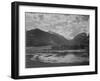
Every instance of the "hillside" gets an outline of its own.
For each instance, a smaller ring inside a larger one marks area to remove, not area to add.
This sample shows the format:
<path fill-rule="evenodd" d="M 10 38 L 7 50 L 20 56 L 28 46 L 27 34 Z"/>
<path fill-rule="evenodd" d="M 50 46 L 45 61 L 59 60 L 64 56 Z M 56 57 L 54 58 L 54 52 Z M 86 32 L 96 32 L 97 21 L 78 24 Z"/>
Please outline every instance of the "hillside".
<path fill-rule="evenodd" d="M 69 41 L 66 39 L 62 36 L 61 35 L 48 32 L 43 31 L 39 29 L 35 29 L 33 30 L 27 31 L 26 34 L 26 46 L 30 47 L 31 46 L 39 46 L 52 45 L 64 45 Z"/>
<path fill-rule="evenodd" d="M 47 32 L 43 31 L 44 30 L 36 29 L 32 29 L 34 30 L 26 31 L 26 45 L 27 47 L 40 46 L 45 46 L 49 45 L 55 47 L 61 47 L 59 48 L 64 47 L 79 48 L 83 48 L 89 46 L 89 35 L 88 37 L 86 33 L 79 33 L 76 37 L 75 35 L 74 39 L 70 40 L 68 40 L 62 36 L 57 33 L 53 32 L 49 32 L 51 31 Z"/>

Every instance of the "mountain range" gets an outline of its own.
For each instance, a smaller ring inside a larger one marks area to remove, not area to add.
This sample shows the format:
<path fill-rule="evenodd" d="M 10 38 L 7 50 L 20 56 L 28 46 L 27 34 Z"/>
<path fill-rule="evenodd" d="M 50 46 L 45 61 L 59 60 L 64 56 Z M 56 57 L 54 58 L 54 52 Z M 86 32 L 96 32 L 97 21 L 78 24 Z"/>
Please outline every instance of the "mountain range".
<path fill-rule="evenodd" d="M 79 33 L 76 37 L 75 35 L 74 39 L 70 40 L 67 39 L 61 35 L 60 35 L 57 33 L 49 31 L 50 32 L 46 32 L 42 30 L 38 29 L 34 29 L 32 30 L 26 31 L 26 45 L 27 47 L 38 46 L 45 46 L 49 45 L 54 46 L 61 46 L 65 45 L 68 46 L 83 45 L 87 45 L 89 42 L 89 35 L 88 35 L 85 33 Z"/>

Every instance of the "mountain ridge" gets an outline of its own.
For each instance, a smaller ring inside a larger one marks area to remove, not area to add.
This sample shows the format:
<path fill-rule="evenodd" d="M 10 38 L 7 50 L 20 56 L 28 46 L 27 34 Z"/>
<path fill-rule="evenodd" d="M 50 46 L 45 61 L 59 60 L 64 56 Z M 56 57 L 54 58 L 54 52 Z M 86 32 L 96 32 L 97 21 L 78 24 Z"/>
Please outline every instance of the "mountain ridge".
<path fill-rule="evenodd" d="M 26 31 L 26 46 L 30 47 L 33 46 L 45 46 L 48 45 L 57 46 L 61 45 L 59 46 L 64 45 L 82 45 L 87 44 L 89 40 L 89 36 L 86 35 L 86 33 L 81 33 L 74 37 L 74 39 L 70 40 L 66 39 L 64 36 L 60 35 L 57 33 L 54 32 L 50 33 L 52 32 L 48 32 L 38 29 L 32 29 L 34 30 Z"/>

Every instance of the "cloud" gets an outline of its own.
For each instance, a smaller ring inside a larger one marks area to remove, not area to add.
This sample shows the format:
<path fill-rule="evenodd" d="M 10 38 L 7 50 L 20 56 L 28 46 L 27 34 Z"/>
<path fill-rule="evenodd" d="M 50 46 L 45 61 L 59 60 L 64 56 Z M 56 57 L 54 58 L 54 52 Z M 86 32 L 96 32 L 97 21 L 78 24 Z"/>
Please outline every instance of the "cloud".
<path fill-rule="evenodd" d="M 26 12 L 25 15 L 25 23 L 26 31 L 37 28 L 41 29 L 45 31 L 50 31 L 58 33 L 64 36 L 65 38 L 70 39 L 71 39 L 79 33 L 84 32 L 89 33 L 89 15 L 82 15 L 66 14 L 55 14 L 51 13 L 53 14 L 45 13 L 38 13 L 30 12 Z"/>

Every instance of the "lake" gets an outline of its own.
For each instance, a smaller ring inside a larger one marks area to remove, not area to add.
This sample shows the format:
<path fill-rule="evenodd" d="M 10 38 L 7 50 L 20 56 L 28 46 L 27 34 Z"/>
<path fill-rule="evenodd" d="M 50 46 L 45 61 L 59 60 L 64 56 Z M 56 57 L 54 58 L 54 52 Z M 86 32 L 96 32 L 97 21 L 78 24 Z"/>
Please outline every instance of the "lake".
<path fill-rule="evenodd" d="M 58 53 L 56 49 L 56 51 L 51 50 L 51 52 L 49 49 L 49 52 L 45 51 L 44 52 L 42 51 L 43 52 L 39 51 L 35 52 L 37 51 L 29 51 L 31 52 L 27 51 L 26 54 L 26 68 L 32 68 L 39 67 L 37 68 L 44 67 L 56 67 L 60 66 L 58 67 L 63 66 L 76 66 L 85 65 L 89 65 L 89 53 L 88 52 L 84 50 L 85 51 L 81 50 L 83 51 L 79 51 L 77 50 L 78 51 L 74 50 L 76 51 L 72 50 L 73 51 L 69 50 L 71 51 L 65 50 L 59 50 Z"/>

